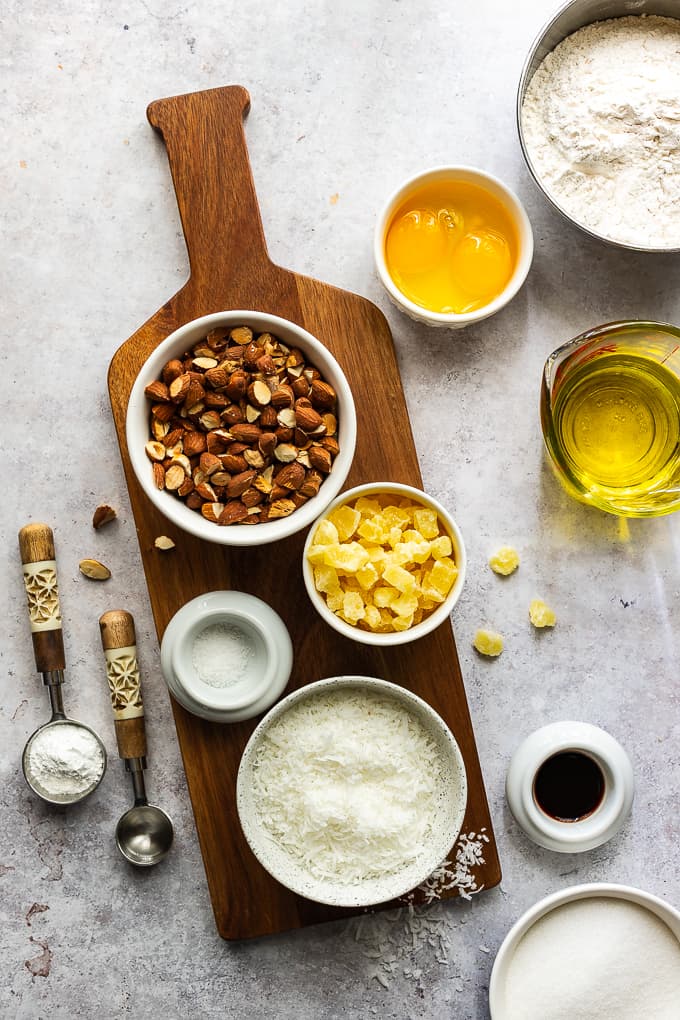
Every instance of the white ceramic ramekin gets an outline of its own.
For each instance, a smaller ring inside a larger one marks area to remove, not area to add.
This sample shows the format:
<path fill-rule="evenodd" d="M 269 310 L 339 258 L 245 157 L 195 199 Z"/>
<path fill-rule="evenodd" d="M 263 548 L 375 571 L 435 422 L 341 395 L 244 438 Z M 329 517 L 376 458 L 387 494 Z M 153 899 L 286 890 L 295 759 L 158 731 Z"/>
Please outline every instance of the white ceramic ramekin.
<path fill-rule="evenodd" d="M 310 600 L 324 621 L 341 634 L 361 643 L 380 646 L 392 646 L 411 642 L 431 632 L 448 618 L 459 598 L 464 584 L 466 571 L 466 553 L 462 535 L 456 522 L 442 504 L 421 490 L 411 486 L 389 482 L 374 482 L 355 487 L 343 493 L 333 501 L 309 532 L 304 547 L 302 561 L 303 578 Z M 343 620 L 330 610 L 322 593 L 318 592 L 315 586 L 313 568 L 307 557 L 318 523 L 338 506 L 353 502 L 361 496 L 386 495 L 391 494 L 400 499 L 406 498 L 436 512 L 440 521 L 451 540 L 454 560 L 458 569 L 458 575 L 451 590 L 442 603 L 419 623 L 405 631 L 384 633 L 376 633 L 353 626 Z"/>
<path fill-rule="evenodd" d="M 502 309 L 518 292 L 525 280 L 532 262 L 534 246 L 532 228 L 526 212 L 518 197 L 498 178 L 487 172 L 468 166 L 449 165 L 436 167 L 417 174 L 403 182 L 388 199 L 377 220 L 374 235 L 374 258 L 379 278 L 394 304 L 413 319 L 431 326 L 456 329 L 481 321 Z M 444 313 L 431 311 L 407 298 L 392 279 L 387 267 L 385 255 L 385 240 L 393 215 L 410 193 L 426 184 L 446 180 L 460 180 L 480 187 L 498 199 L 507 210 L 515 226 L 518 242 L 518 257 L 514 272 L 503 291 L 493 300 L 479 309 L 465 313 Z"/>
<path fill-rule="evenodd" d="M 630 812 L 634 794 L 634 777 L 630 759 L 619 743 L 602 729 L 584 722 L 560 721 L 545 726 L 530 734 L 515 751 L 509 766 L 506 779 L 506 795 L 513 815 L 529 838 L 542 847 L 559 852 L 570 853 L 588 851 L 608 841 L 620 830 Z M 554 755 L 568 751 L 582 752 L 594 760 L 603 774 L 605 788 L 601 803 L 591 814 L 577 821 L 560 821 L 547 815 L 537 804 L 534 794 L 534 781 L 541 764 Z"/>

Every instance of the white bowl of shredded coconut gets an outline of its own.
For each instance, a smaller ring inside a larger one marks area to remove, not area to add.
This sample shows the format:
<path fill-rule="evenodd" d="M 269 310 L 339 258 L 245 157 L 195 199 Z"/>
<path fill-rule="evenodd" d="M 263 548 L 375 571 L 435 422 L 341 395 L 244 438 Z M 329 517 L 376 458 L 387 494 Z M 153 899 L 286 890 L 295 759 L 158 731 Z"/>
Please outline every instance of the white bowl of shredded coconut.
<path fill-rule="evenodd" d="M 520 142 L 530 172 L 549 201 L 567 219 L 592 236 L 621 248 L 649 252 L 680 252 L 680 9 L 670 0 L 570 0 L 538 35 L 529 53 L 520 79 L 517 101 L 517 116 Z"/>
<path fill-rule="evenodd" d="M 398 686 L 376 678 L 349 676 L 320 680 L 295 691 L 274 707 L 255 729 L 243 753 L 237 781 L 237 807 L 243 832 L 255 856 L 273 877 L 295 893 L 321 903 L 345 907 L 370 906 L 403 896 L 426 880 L 447 857 L 461 830 L 467 802 L 467 780 L 461 752 L 449 728 L 437 713 L 419 697 Z"/>
<path fill-rule="evenodd" d="M 592 883 L 564 889 L 536 903 L 516 922 L 501 945 L 494 963 L 489 988 L 491 1020 L 677 1020 L 680 1015 L 680 912 L 663 900 L 644 891 L 618 884 Z"/>

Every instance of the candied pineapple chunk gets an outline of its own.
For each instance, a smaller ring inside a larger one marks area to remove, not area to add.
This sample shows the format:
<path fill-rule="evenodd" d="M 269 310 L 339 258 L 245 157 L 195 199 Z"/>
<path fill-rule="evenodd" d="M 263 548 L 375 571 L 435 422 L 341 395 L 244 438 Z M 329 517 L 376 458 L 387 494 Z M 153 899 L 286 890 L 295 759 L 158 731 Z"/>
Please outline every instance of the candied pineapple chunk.
<path fill-rule="evenodd" d="M 366 551 L 359 543 L 352 542 L 345 544 L 330 546 L 327 549 L 325 560 L 326 564 L 333 567 L 337 570 L 349 574 L 354 574 L 368 562 L 368 555 Z"/>
<path fill-rule="evenodd" d="M 488 563 L 491 569 L 497 574 L 505 576 L 509 575 L 517 569 L 520 561 L 518 552 L 513 547 L 507 546 L 501 546 L 489 559 Z"/>
<path fill-rule="evenodd" d="M 353 536 L 361 520 L 361 513 L 347 505 L 339 507 L 330 514 L 328 520 L 335 526 L 340 542 L 345 542 Z"/>
<path fill-rule="evenodd" d="M 338 544 L 339 538 L 337 530 L 334 524 L 330 520 L 326 519 L 320 522 L 315 533 L 314 538 L 313 545 L 321 545 Z"/>
<path fill-rule="evenodd" d="M 553 610 L 548 607 L 545 602 L 539 599 L 535 599 L 530 603 L 529 612 L 529 617 L 532 624 L 535 628 L 553 627 L 556 622 L 556 615 Z"/>
<path fill-rule="evenodd" d="M 504 645 L 503 637 L 499 633 L 483 629 L 479 629 L 474 636 L 473 643 L 474 648 L 481 654 L 490 657 L 496 657 L 502 653 Z"/>
<path fill-rule="evenodd" d="M 366 611 L 364 601 L 359 592 L 353 592 L 351 591 L 344 594 L 342 610 L 344 615 L 348 622 L 355 623 L 364 618 Z"/>
<path fill-rule="evenodd" d="M 318 524 L 307 554 L 313 573 L 315 587 L 325 600 L 328 609 L 353 626 L 379 633 L 402 632 L 418 624 L 445 601 L 458 575 L 451 538 L 445 531 L 435 510 L 405 498 L 379 493 L 335 508 L 326 519 Z"/>
<path fill-rule="evenodd" d="M 414 522 L 415 526 L 424 539 L 436 539 L 440 533 L 439 525 L 437 515 L 434 510 L 427 508 L 419 508 L 414 511 Z"/>

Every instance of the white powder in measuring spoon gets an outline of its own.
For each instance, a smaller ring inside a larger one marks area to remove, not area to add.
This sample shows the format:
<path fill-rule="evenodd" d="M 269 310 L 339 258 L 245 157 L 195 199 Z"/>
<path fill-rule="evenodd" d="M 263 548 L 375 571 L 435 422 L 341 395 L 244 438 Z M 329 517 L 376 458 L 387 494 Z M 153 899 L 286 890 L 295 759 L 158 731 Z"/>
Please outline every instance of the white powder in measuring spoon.
<path fill-rule="evenodd" d="M 541 182 L 562 208 L 583 225 L 613 240 L 643 247 L 680 247 L 680 19 L 636 15 L 600 21 L 582 28 L 566 38 L 542 62 L 530 82 L 522 105 L 522 124 L 527 151 Z"/>
<path fill-rule="evenodd" d="M 95 736 L 85 727 L 69 723 L 59 723 L 46 726 L 37 732 L 27 747 L 25 762 L 25 767 L 28 778 L 37 791 L 50 799 L 67 801 L 79 798 L 97 784 L 104 770 L 105 762 L 101 747 Z"/>
<path fill-rule="evenodd" d="M 627 901 L 606 897 L 595 897 L 572 902 L 557 908 L 536 922 L 521 939 L 509 964 L 505 987 L 505 1017 L 510 1020 L 671 1020 L 680 1018 L 680 943 L 663 921 L 646 908 Z"/>
<path fill-rule="evenodd" d="M 225 689 L 231 687 L 244 680 L 253 654 L 253 648 L 245 634 L 235 626 L 224 623 L 216 623 L 205 628 L 195 637 L 192 648 L 192 663 L 201 681 L 211 687 Z"/>

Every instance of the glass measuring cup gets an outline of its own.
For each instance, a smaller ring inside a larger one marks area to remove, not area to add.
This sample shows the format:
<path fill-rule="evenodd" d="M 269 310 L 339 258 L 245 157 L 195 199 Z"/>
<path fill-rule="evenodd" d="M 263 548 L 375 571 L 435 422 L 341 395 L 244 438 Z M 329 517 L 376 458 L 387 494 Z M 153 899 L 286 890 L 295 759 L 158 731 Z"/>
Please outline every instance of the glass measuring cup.
<path fill-rule="evenodd" d="M 629 517 L 655 517 L 680 509 L 680 328 L 651 321 L 626 320 L 604 324 L 582 334 L 555 350 L 545 362 L 540 397 L 541 423 L 545 445 L 557 476 L 569 495 L 612 514 Z"/>

